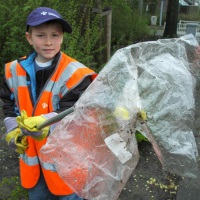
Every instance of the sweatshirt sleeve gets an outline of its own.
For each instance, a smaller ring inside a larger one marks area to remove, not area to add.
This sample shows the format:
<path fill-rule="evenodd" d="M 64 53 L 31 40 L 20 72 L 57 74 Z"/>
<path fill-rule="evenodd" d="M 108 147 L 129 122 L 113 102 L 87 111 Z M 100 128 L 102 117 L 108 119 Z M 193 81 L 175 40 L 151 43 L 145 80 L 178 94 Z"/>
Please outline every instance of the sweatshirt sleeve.
<path fill-rule="evenodd" d="M 72 90 L 64 96 L 63 97 L 60 101 L 59 104 L 60 109 L 56 111 L 58 113 L 63 111 L 73 106 L 80 97 L 82 94 L 87 88 L 90 84 L 91 84 L 92 80 L 91 76 L 87 76 L 83 81 Z"/>
<path fill-rule="evenodd" d="M 12 92 L 10 90 L 5 80 L 5 77 L 2 82 L 2 84 L 0 90 L 0 99 L 1 99 L 3 103 L 3 108 L 2 106 L 3 113 L 5 117 L 16 117 L 17 115 L 17 111 L 16 109 L 14 96 Z"/>

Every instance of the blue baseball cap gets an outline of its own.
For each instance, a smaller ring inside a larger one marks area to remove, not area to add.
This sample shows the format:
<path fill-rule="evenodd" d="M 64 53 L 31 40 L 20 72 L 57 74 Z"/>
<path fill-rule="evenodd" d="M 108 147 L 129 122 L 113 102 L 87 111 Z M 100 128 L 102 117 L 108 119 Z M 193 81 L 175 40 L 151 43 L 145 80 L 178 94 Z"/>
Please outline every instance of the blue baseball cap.
<path fill-rule="evenodd" d="M 62 17 L 57 11 L 47 7 L 38 7 L 30 13 L 27 19 L 26 26 L 27 32 L 29 27 L 29 26 L 33 26 L 31 27 L 37 26 L 43 23 L 54 20 L 58 21 L 61 25 L 64 32 L 71 33 L 72 31 L 72 29 L 69 23 L 65 20 Z"/>

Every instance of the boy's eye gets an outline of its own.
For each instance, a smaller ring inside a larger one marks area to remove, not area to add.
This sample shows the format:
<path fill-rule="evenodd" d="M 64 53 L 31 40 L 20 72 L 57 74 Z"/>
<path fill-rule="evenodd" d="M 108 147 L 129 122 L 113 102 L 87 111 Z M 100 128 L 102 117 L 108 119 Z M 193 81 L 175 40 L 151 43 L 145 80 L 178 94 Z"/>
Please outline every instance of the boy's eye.
<path fill-rule="evenodd" d="M 42 37 L 43 35 L 42 34 L 38 34 L 37 37 Z"/>
<path fill-rule="evenodd" d="M 53 38 L 54 37 L 60 36 L 57 34 L 53 34 Z"/>

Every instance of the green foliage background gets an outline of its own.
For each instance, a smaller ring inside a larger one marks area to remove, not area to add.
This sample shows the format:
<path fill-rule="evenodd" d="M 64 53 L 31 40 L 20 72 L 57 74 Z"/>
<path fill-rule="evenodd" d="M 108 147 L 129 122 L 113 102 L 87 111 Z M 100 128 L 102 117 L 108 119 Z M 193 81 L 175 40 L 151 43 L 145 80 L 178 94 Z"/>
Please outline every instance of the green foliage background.
<path fill-rule="evenodd" d="M 139 13 L 138 6 L 138 1 L 128 0 L 130 1 L 114 0 L 110 0 L 110 2 L 112 6 L 112 20 L 112 50 L 113 52 L 122 47 L 141 41 L 145 40 L 145 39 L 149 34 L 148 26 L 147 26 L 149 23 L 148 19 L 150 19 L 150 17 L 148 14 L 142 15 Z"/>
<path fill-rule="evenodd" d="M 81 5 L 83 1 L 78 2 L 70 0 L 66 1 L 52 0 L 25 0 L 16 1 L 12 0 L 9 0 L 0 5 L 1 12 L 0 15 L 0 34 L 1 58 L 0 63 L 2 64 L 27 54 L 32 50 L 25 38 L 26 24 L 26 19 L 29 13 L 34 9 L 40 6 L 45 6 L 50 7 L 59 11 L 63 17 L 69 21 L 73 28 L 73 34 L 69 34 L 65 35 L 65 39 L 63 45 L 63 51 L 68 53 L 70 56 L 74 57 L 79 60 L 92 67 L 91 64 L 93 64 L 92 53 L 95 48 L 95 44 L 96 44 L 100 37 L 100 32 L 97 24 L 100 18 L 96 15 L 92 21 L 90 21 L 88 12 L 93 5 L 93 1 L 87 1 L 84 9 L 81 9 Z M 85 26 L 81 27 L 84 22 Z"/>
<path fill-rule="evenodd" d="M 92 9 L 98 7 L 102 10 L 107 7 L 112 8 L 112 54 L 120 47 L 133 43 L 146 35 L 147 35 L 147 20 L 141 17 L 137 12 L 138 0 L 100 0 L 102 1 L 94 0 L 78 0 L 80 1 L 72 0 L 22 0 L 18 1 L 12 0 L 0 0 L 0 48 L 1 46 L 0 62 L 1 68 L 0 73 L 1 79 L 3 75 L 3 69 L 4 63 L 6 63 L 28 54 L 32 50 L 25 37 L 26 25 L 26 19 L 29 13 L 34 9 L 41 6 L 50 7 L 57 10 L 72 26 L 73 30 L 73 34 L 66 34 L 62 47 L 62 51 L 82 62 L 87 66 L 96 70 L 99 71 L 105 63 L 105 59 L 103 57 L 103 52 L 107 45 L 102 41 L 106 34 L 104 29 L 105 17 L 100 17 L 100 14 L 92 12 Z"/>

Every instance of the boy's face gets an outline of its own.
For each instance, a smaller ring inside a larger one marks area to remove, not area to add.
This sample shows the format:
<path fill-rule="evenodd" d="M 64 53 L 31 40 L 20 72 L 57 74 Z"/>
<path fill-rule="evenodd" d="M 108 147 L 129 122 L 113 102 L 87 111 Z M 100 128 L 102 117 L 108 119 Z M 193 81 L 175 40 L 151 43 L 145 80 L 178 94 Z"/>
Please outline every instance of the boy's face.
<path fill-rule="evenodd" d="M 51 24 L 42 24 L 38 26 L 34 27 L 31 27 L 31 33 L 27 32 L 26 33 L 26 37 L 28 41 L 33 47 L 37 53 L 38 54 L 37 59 L 38 62 L 43 62 L 41 63 L 47 62 L 53 59 L 54 57 L 60 50 L 63 39 L 63 33 L 61 25 L 58 23 L 53 23 Z"/>

